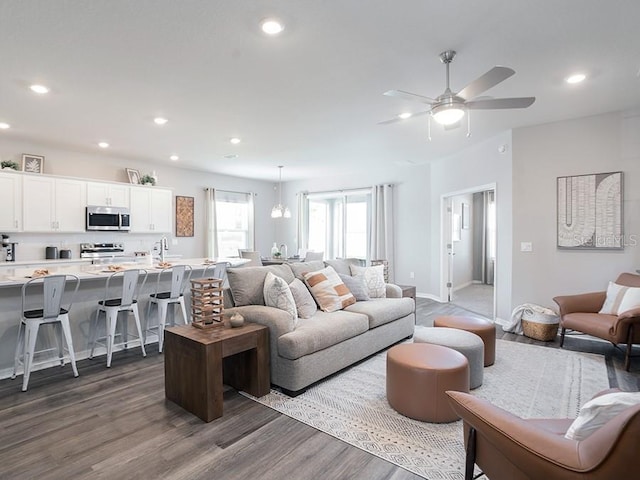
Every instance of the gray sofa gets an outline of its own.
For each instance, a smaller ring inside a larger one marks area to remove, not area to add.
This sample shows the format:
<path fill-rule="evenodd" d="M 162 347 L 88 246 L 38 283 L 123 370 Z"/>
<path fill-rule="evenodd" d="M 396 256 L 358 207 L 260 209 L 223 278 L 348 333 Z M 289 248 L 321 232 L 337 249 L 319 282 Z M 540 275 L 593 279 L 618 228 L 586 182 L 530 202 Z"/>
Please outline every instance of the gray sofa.
<path fill-rule="evenodd" d="M 270 328 L 271 383 L 278 386 L 289 395 L 299 394 L 310 385 L 413 334 L 415 319 L 415 301 L 410 298 L 402 298 L 401 289 L 395 285 L 386 284 L 386 297 L 357 302 L 339 311 L 327 313 L 318 309 L 314 317 L 294 321 L 289 313 L 273 307 L 265 306 L 263 292 L 264 279 L 269 271 L 290 283 L 297 277 L 301 278 L 304 273 L 322 269 L 326 264 L 331 266 L 339 273 L 350 274 L 348 260 L 332 260 L 259 267 L 244 267 L 228 269 L 229 288 L 225 292 L 225 315 L 231 315 L 235 312 L 242 314 L 246 321 L 258 323 Z"/>

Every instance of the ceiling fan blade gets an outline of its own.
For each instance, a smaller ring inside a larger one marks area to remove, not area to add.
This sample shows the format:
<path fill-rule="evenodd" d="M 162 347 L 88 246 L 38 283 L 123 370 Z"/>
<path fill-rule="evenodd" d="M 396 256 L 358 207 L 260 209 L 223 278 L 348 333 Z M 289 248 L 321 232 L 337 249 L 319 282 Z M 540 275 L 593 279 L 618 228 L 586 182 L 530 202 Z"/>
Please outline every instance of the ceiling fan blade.
<path fill-rule="evenodd" d="M 395 118 L 383 121 L 376 123 L 379 125 L 383 125 L 395 123 L 405 121 L 415 117 L 424 115 L 430 113 L 430 109 L 429 111 L 424 111 L 412 114 L 411 117 L 405 118 L 395 117 Z"/>
<path fill-rule="evenodd" d="M 519 98 L 503 98 L 484 100 L 465 102 L 465 107 L 469 109 L 503 109 L 526 108 L 533 104 L 535 100 L 535 97 L 521 97 Z"/>
<path fill-rule="evenodd" d="M 435 100 L 431 98 L 424 96 L 400 90 L 390 90 L 383 93 L 383 95 L 393 97 L 397 97 L 413 101 L 418 101 L 422 103 L 431 104 L 435 102 Z"/>
<path fill-rule="evenodd" d="M 512 68 L 496 66 L 470 83 L 455 95 L 466 100 L 470 100 L 513 75 L 516 73 Z"/>

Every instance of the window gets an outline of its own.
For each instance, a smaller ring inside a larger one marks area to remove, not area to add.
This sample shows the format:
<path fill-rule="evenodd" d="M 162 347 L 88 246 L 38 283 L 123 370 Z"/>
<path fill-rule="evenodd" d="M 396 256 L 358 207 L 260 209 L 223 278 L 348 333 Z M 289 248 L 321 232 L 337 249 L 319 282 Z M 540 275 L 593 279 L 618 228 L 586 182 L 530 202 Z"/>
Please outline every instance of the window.
<path fill-rule="evenodd" d="M 215 190 L 215 226 L 218 250 L 216 256 L 221 257 L 237 257 L 239 249 L 254 250 L 254 230 L 253 197 L 251 193 L 244 193 Z"/>
<path fill-rule="evenodd" d="M 366 259 L 369 248 L 369 240 L 371 201 L 371 193 L 369 189 L 344 192 L 330 192 L 318 194 L 308 194 L 306 200 L 306 227 L 307 249 L 312 251 L 325 252 L 325 259 L 354 257 Z"/>

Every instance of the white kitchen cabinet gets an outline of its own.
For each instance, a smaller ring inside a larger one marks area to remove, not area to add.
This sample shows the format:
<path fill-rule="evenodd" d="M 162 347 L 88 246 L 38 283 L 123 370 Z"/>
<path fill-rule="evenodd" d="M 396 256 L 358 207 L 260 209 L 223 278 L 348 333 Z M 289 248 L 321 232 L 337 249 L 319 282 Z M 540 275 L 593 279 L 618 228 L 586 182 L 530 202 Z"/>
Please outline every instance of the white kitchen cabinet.
<path fill-rule="evenodd" d="M 172 191 L 155 187 L 131 187 L 130 195 L 131 233 L 170 233 L 172 230 Z"/>
<path fill-rule="evenodd" d="M 22 176 L 18 174 L 13 174 L 5 172 L 0 172 L 0 232 L 14 232 L 22 230 Z"/>
<path fill-rule="evenodd" d="M 86 181 L 84 181 L 35 175 L 23 177 L 23 217 L 24 221 L 23 230 L 27 232 L 85 232 Z"/>
<path fill-rule="evenodd" d="M 130 204 L 130 187 L 126 185 L 110 184 L 107 183 L 87 182 L 87 205 L 123 207 L 129 208 Z"/>

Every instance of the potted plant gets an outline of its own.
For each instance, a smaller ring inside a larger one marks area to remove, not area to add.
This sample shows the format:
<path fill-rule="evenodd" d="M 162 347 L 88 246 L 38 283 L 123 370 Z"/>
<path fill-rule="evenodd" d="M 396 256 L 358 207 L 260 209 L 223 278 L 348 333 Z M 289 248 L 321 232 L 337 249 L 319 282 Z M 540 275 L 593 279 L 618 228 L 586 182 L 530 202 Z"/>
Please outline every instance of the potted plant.
<path fill-rule="evenodd" d="M 4 170 L 19 170 L 19 166 L 17 162 L 9 160 L 5 160 L 5 161 L 0 162 L 0 167 Z"/>
<path fill-rule="evenodd" d="M 152 176 L 148 174 L 146 174 L 141 177 L 140 182 L 143 185 L 150 185 L 155 186 L 156 182 L 155 178 Z"/>

